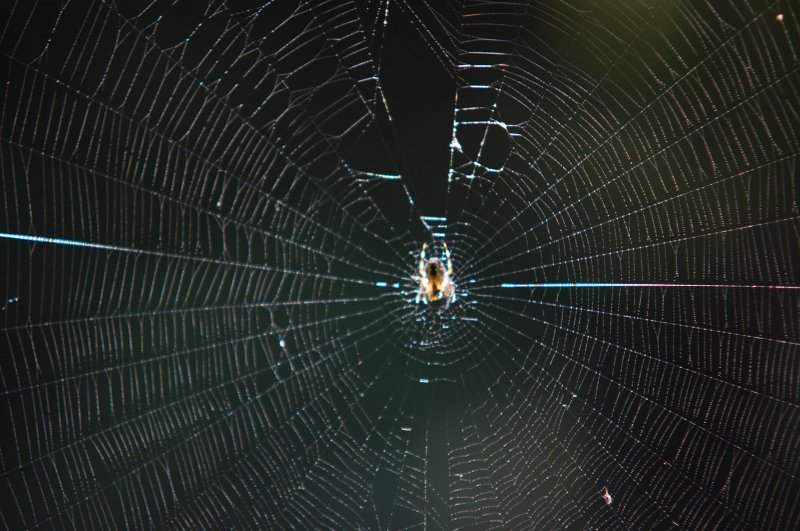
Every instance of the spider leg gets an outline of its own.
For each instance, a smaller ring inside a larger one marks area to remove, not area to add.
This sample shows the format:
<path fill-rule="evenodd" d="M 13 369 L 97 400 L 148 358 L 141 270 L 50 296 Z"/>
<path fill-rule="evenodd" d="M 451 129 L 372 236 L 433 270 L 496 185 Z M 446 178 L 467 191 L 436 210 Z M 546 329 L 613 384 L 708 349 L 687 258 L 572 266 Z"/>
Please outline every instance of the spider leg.
<path fill-rule="evenodd" d="M 417 293 L 416 300 L 417 303 L 422 302 L 426 304 L 427 304 L 428 300 L 426 296 L 426 289 L 423 283 L 425 281 L 421 282 L 421 283 Z"/>
<path fill-rule="evenodd" d="M 422 250 L 420 256 L 419 266 L 418 271 L 421 278 L 425 277 L 425 256 L 426 248 L 427 244 L 423 244 Z"/>
<path fill-rule="evenodd" d="M 447 274 L 448 276 L 452 275 L 453 271 L 452 263 L 450 253 L 446 244 L 446 243 L 443 242 L 447 264 Z"/>

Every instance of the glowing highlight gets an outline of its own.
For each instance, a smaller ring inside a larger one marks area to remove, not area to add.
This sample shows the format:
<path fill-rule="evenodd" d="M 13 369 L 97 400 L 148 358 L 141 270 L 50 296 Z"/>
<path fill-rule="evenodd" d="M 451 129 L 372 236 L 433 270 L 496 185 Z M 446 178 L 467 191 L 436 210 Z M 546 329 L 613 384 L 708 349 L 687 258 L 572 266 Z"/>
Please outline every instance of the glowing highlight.
<path fill-rule="evenodd" d="M 512 289 L 519 288 L 535 289 L 536 288 L 580 288 L 687 288 L 698 288 L 721 289 L 727 288 L 736 289 L 777 289 L 800 290 L 800 285 L 769 285 L 747 284 L 677 283 L 635 283 L 613 282 L 545 282 L 543 283 L 502 283 L 499 287 Z"/>
<path fill-rule="evenodd" d="M 146 252 L 138 249 L 127 247 L 105 244 L 75 240 L 59 238 L 54 238 L 34 235 L 0 232 L 0 238 L 20 241 L 24 241 L 36 243 L 42 243 L 59 245 L 86 248 L 98 249 L 123 252 L 138 253 Z"/>

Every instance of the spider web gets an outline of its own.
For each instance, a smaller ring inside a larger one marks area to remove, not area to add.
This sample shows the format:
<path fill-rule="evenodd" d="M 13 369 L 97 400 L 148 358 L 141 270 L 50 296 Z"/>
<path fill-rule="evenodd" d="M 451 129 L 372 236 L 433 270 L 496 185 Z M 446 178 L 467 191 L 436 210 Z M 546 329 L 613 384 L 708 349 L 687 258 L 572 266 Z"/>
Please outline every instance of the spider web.
<path fill-rule="evenodd" d="M 2 6 L 0 117 L 2 321 L 0 370 L 4 433 L 0 441 L 0 521 L 5 528 L 221 527 L 370 528 L 589 528 L 798 527 L 800 482 L 800 212 L 798 208 L 798 11 L 793 2 L 419 2 L 380 0 L 307 2 L 213 1 L 14 1 Z M 448 306 L 417 303 L 415 274 L 423 241 L 441 258 L 445 241 L 452 253 L 456 299 Z"/>

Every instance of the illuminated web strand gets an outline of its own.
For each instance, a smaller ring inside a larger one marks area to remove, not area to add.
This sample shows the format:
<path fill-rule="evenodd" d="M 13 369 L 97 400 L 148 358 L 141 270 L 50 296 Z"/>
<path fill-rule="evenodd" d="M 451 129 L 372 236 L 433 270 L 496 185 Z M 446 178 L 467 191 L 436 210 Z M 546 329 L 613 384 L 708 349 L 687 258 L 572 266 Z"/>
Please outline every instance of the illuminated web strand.
<path fill-rule="evenodd" d="M 685 283 L 637 283 L 615 282 L 545 282 L 541 283 L 503 283 L 498 287 L 511 289 L 520 288 L 596 288 L 698 288 L 721 289 L 727 288 L 736 289 L 765 289 L 788 290 L 800 290 L 800 285 L 768 285 L 746 284 L 717 284 Z"/>
<path fill-rule="evenodd" d="M 286 274 L 292 274 L 302 276 L 311 276 L 361 284 L 381 284 L 365 280 L 340 277 L 323 274 L 316 274 L 285 270 L 265 265 L 216 259 L 207 257 L 188 255 L 177 253 L 160 251 L 86 241 L 26 234 L 0 232 L 0 239 L 4 239 L 37 243 L 42 243 L 65 246 L 94 249 L 134 254 L 173 258 L 211 263 L 222 265 L 268 271 L 274 271 Z"/>
<path fill-rule="evenodd" d="M 0 233 L 0 238 L 21 241 L 69 246 L 131 253 L 140 254 L 151 254 L 154 252 L 144 250 L 121 246 L 76 240 L 15 233 L 4 233 Z"/>

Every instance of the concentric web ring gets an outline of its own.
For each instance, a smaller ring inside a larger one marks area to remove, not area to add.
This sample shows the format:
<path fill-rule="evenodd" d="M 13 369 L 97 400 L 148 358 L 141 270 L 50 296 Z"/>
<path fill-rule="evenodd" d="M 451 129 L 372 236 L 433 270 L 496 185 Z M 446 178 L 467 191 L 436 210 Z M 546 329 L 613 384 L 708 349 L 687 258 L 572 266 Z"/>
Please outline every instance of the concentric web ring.
<path fill-rule="evenodd" d="M 800 209 L 798 205 L 800 11 L 793 2 L 486 2 L 183 0 L 88 0 L 59 2 L 12 0 L 1 8 L 0 237 L 0 387 L 4 432 L 0 440 L 0 525 L 10 528 L 590 528 L 800 527 Z M 455 300 L 446 305 L 419 301 L 418 263 L 423 242 L 440 257 L 445 242 L 452 254 Z"/>

